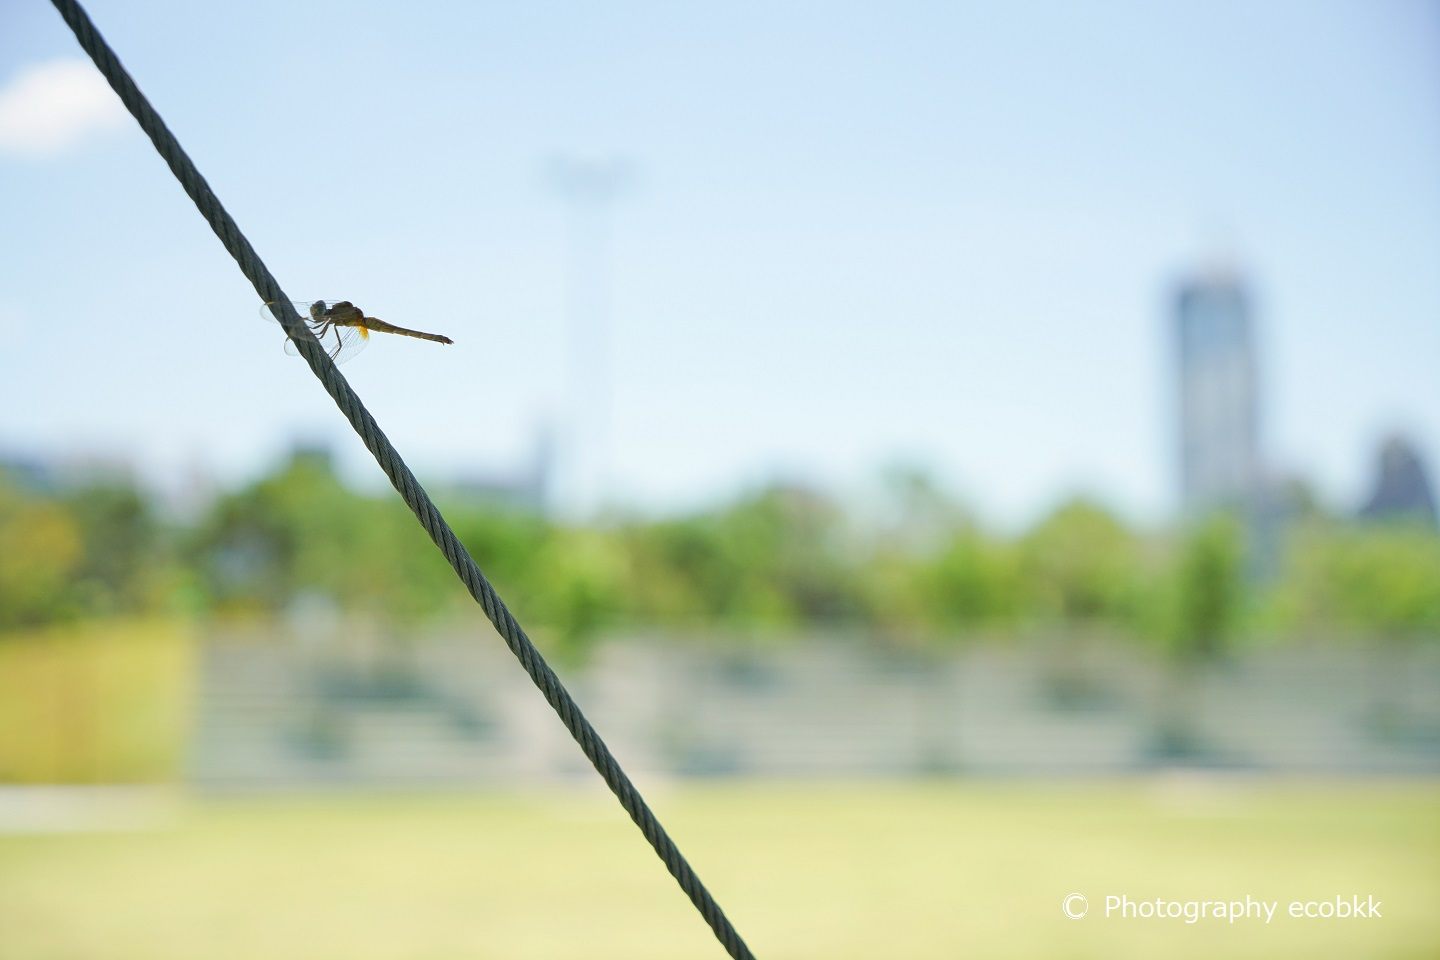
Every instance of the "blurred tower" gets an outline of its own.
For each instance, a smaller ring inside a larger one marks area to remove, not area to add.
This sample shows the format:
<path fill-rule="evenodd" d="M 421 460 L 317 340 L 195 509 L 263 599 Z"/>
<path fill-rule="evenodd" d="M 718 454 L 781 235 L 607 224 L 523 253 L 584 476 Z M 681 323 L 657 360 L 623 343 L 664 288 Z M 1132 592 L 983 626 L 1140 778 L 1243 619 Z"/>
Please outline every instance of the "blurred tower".
<path fill-rule="evenodd" d="M 1181 504 L 1191 518 L 1218 510 L 1232 510 L 1253 521 L 1261 506 L 1263 477 L 1259 445 L 1257 365 L 1250 296 L 1233 270 L 1217 269 L 1181 282 L 1175 302 L 1176 341 L 1178 348 L 1179 423 Z"/>

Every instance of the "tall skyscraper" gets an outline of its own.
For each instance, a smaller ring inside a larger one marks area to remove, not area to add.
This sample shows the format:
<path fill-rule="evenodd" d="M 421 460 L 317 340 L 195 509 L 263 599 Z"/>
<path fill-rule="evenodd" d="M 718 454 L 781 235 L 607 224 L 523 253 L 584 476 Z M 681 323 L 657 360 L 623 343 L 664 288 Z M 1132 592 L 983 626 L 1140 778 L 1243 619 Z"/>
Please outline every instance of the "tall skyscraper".
<path fill-rule="evenodd" d="M 1180 473 L 1182 505 L 1187 516 L 1198 516 L 1217 510 L 1232 510 L 1253 523 L 1259 509 L 1263 481 L 1260 451 L 1256 349 L 1250 297 L 1240 278 L 1231 270 L 1216 270 L 1184 280 L 1178 290 L 1175 307 L 1178 354 Z"/>

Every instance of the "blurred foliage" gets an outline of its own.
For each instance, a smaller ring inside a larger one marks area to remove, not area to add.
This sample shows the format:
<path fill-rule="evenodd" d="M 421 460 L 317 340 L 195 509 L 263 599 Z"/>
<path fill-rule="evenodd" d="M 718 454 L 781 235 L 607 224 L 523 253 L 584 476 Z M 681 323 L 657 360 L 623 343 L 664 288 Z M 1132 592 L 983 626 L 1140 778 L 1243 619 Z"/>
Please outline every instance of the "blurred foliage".
<path fill-rule="evenodd" d="M 171 586 L 163 549 L 164 532 L 149 500 L 133 484 L 109 478 L 75 486 L 51 497 L 28 494 L 0 473 L 0 628 L 30 626 L 84 617 L 132 614 L 151 610 L 163 603 Z"/>
<path fill-rule="evenodd" d="M 1099 504 L 1082 498 L 1061 505 L 1020 540 L 1022 568 L 1030 605 L 1039 615 L 1069 624 L 1126 623 L 1133 613 L 1138 581 L 1139 543 L 1134 533 L 1125 527 L 1117 517 Z"/>
<path fill-rule="evenodd" d="M 1285 591 L 1280 600 L 1285 619 L 1309 629 L 1364 633 L 1387 642 L 1402 642 L 1434 637 L 1440 630 L 1440 537 L 1421 527 L 1394 523 L 1362 527 L 1313 524 L 1306 527 L 1293 541 L 1289 566 L 1292 572 L 1284 584 Z"/>
<path fill-rule="evenodd" d="M 1246 575 L 1248 550 L 1240 525 L 1221 516 L 1172 534 L 1137 531 L 1101 503 L 1083 497 L 1063 502 L 1028 529 L 1004 535 L 981 525 L 921 470 L 888 470 L 870 500 L 846 505 L 813 489 L 780 484 L 759 488 L 707 509 L 661 518 L 616 514 L 582 527 L 473 497 L 441 501 L 457 532 L 539 641 L 561 655 L 579 657 L 605 631 L 630 627 L 758 639 L 816 629 L 858 631 L 895 646 L 923 646 L 1038 629 L 1062 635 L 1099 629 L 1197 658 L 1213 657 L 1255 631 L 1290 637 L 1341 633 L 1366 639 L 1440 636 L 1440 538 L 1430 528 L 1355 524 L 1311 510 L 1294 523 L 1279 577 L 1260 582 Z M 324 454 L 301 452 L 266 477 L 222 495 L 188 523 L 175 523 L 137 484 L 113 477 L 54 490 L 31 489 L 0 475 L 0 632 L 78 620 L 165 612 L 183 604 L 217 615 L 272 615 L 317 598 L 339 610 L 397 624 L 453 616 L 470 605 L 442 557 L 393 495 L 360 493 L 343 483 Z"/>
<path fill-rule="evenodd" d="M 0 487 L 0 614 L 5 626 L 20 626 L 62 618 L 71 613 L 75 598 L 71 594 L 72 577 L 81 560 L 82 546 L 77 522 L 60 503 L 25 499 L 12 489 Z"/>
<path fill-rule="evenodd" d="M 1243 560 L 1243 535 L 1233 517 L 1218 515 L 1203 522 L 1190 531 L 1183 544 L 1175 580 L 1178 606 L 1174 627 L 1178 650 L 1183 659 L 1210 660 L 1222 654 L 1238 625 L 1244 599 Z"/>

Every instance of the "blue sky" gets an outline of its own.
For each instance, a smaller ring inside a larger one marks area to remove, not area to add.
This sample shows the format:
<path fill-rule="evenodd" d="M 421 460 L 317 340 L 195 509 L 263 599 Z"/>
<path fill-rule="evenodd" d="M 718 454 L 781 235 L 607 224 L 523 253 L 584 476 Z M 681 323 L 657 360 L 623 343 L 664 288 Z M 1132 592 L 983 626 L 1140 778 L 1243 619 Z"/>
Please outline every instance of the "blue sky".
<path fill-rule="evenodd" d="M 354 299 L 376 316 L 453 336 L 452 349 L 411 341 L 375 345 L 343 370 L 420 474 L 436 478 L 519 462 L 542 422 L 562 422 L 566 410 L 565 209 L 543 174 L 549 157 L 627 157 L 637 175 L 612 216 L 610 487 L 619 498 L 661 509 L 692 503 L 778 473 L 851 488 L 888 461 L 924 462 L 998 523 L 1024 522 L 1070 491 L 1094 491 L 1138 519 L 1162 518 L 1175 504 L 1167 297 L 1175 277 L 1223 252 L 1245 265 L 1259 298 L 1267 457 L 1278 470 L 1303 474 L 1339 505 L 1361 496 L 1381 433 L 1402 427 L 1440 461 L 1440 12 L 1426 3 L 794 4 L 199 4 L 91 0 L 92 15 L 292 296 Z M 264 469 L 298 437 L 330 439 L 356 477 L 378 476 L 329 400 L 258 315 L 255 296 L 138 130 L 91 104 L 65 144 L 29 143 L 0 119 L 0 451 L 129 455 L 161 483 L 201 465 L 228 482 Z M 37 0 L 0 6 L 0 101 L 29 70 L 80 54 L 56 13 Z"/>

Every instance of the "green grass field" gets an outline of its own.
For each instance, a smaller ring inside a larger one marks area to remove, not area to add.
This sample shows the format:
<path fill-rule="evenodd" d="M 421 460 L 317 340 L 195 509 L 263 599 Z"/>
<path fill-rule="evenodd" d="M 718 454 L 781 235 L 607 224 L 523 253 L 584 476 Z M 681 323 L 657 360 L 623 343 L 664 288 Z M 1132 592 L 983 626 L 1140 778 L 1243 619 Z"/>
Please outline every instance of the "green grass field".
<path fill-rule="evenodd" d="M 1253 781 L 1159 780 L 1059 785 L 1052 783 L 693 785 L 651 791 L 663 819 L 761 958 L 883 958 L 1366 957 L 1415 958 L 1440 956 L 1440 784 L 1320 784 Z M 212 960 L 528 958 L 714 958 L 724 954 L 612 799 L 588 790 L 414 797 L 345 795 L 184 802 L 162 826 L 129 832 L 0 835 L 0 957 L 4 960 Z M 1356 893 L 1382 901 L 1382 918 L 1361 920 L 1201 921 L 1103 918 L 1103 897 L 1227 898 L 1326 899 Z M 1072 891 L 1087 894 L 1092 913 L 1078 922 L 1061 916 L 1061 899 Z"/>

